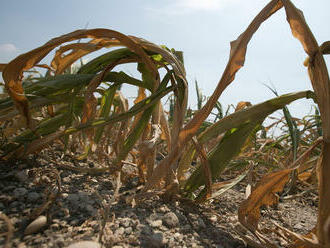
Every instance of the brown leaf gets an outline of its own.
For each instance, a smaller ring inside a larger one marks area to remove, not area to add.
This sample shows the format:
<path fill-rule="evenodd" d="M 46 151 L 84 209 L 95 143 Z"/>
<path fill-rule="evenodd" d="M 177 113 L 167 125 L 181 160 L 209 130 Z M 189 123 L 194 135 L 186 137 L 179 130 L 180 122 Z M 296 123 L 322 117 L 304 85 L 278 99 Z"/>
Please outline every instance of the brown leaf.
<path fill-rule="evenodd" d="M 49 52 L 62 43 L 84 38 L 91 38 L 106 39 L 115 41 L 119 41 L 121 45 L 125 46 L 140 57 L 142 61 L 150 71 L 155 81 L 159 82 L 159 75 L 155 65 L 141 46 L 130 37 L 113 30 L 103 29 L 91 29 L 89 30 L 78 30 L 53 39 L 42 46 L 35 49 L 27 53 L 20 55 L 10 62 L 3 70 L 3 77 L 8 94 L 10 95 L 19 111 L 26 118 L 27 124 L 31 129 L 32 125 L 28 101 L 24 94 L 22 85 L 23 71 L 30 69 L 42 60 Z"/>
<path fill-rule="evenodd" d="M 302 12 L 298 9 L 288 0 L 283 0 L 288 22 L 289 22 L 293 35 L 300 41 L 305 51 L 310 57 L 308 65 L 308 70 L 312 85 L 315 92 L 320 110 L 324 135 L 324 139 L 328 142 L 330 142 L 330 88 L 330 84 L 329 77 L 327 69 L 322 53 L 314 36 L 308 26 L 305 20 Z"/>
<path fill-rule="evenodd" d="M 38 152 L 49 145 L 49 143 L 63 136 L 66 133 L 63 131 L 57 131 L 55 132 L 50 134 L 39 139 L 33 141 L 24 147 L 23 146 L 16 150 L 14 154 L 15 158 L 21 158 L 25 156 L 26 155 Z"/>
<path fill-rule="evenodd" d="M 289 178 L 292 168 L 284 170 L 266 175 L 257 183 L 254 189 L 248 199 L 242 202 L 239 208 L 238 212 L 238 216 L 240 223 L 253 232 L 258 229 L 258 221 L 260 217 L 260 207 L 264 205 L 270 206 L 278 202 L 278 198 L 275 193 L 282 191 Z"/>
<path fill-rule="evenodd" d="M 98 50 L 105 47 L 110 48 L 108 47 L 116 46 L 120 45 L 120 42 L 116 40 L 112 41 L 108 39 L 94 39 L 87 43 L 75 43 L 60 47 L 56 52 L 54 57 L 51 63 L 51 65 L 57 74 L 61 74 L 63 71 L 80 58 L 90 53 Z M 66 52 L 71 51 L 68 53 Z"/>
<path fill-rule="evenodd" d="M 193 137 L 192 140 L 198 154 L 199 155 L 203 170 L 205 179 L 206 194 L 204 199 L 202 199 L 202 201 L 206 200 L 211 197 L 212 193 L 212 175 L 208 158 L 207 157 L 207 153 L 205 147 L 204 147 L 201 145 L 199 143 L 196 138 L 197 137 Z"/>
<path fill-rule="evenodd" d="M 165 115 L 164 109 L 162 103 L 160 103 L 160 124 L 162 129 L 162 133 L 161 138 L 162 140 L 166 140 L 167 141 L 167 145 L 166 147 L 168 152 L 170 152 L 172 148 L 171 136 L 170 133 L 169 124 L 167 119 Z"/>
<path fill-rule="evenodd" d="M 327 41 L 323 43 L 320 47 L 321 50 L 323 54 L 330 54 L 330 41 Z"/>
<path fill-rule="evenodd" d="M 261 24 L 269 18 L 273 14 L 282 7 L 282 2 L 275 0 L 273 0 L 257 15 L 246 30 L 239 36 L 237 40 L 231 42 L 231 48 L 229 60 L 225 70 L 215 90 L 212 95 L 202 109 L 195 114 L 193 118 L 185 127 L 180 134 L 180 142 L 185 142 L 191 138 L 198 130 L 198 129 L 203 122 L 209 115 L 217 101 L 220 96 L 227 86 L 234 80 L 236 72 L 244 65 L 247 46 L 254 33 L 257 31 Z"/>
<path fill-rule="evenodd" d="M 145 89 L 141 87 L 139 87 L 138 91 L 138 95 L 134 101 L 134 104 L 136 104 L 146 98 L 146 96 Z M 137 124 L 141 117 L 143 113 L 137 113 L 139 114 L 135 115 L 133 123 L 131 126 L 131 129 L 135 129 L 134 128 Z"/>
<path fill-rule="evenodd" d="M 325 246 L 323 247 L 330 247 L 330 241 L 328 238 L 328 234 L 324 228 L 325 222 L 330 216 L 330 209 L 329 205 L 330 199 L 330 188 L 328 184 L 328 180 L 330 177 L 330 110 L 330 82 L 326 64 L 324 60 L 322 52 L 328 47 L 328 42 L 320 49 L 318 44 L 306 22 L 301 11 L 296 8 L 290 0 L 282 0 L 293 35 L 300 41 L 305 51 L 310 56 L 307 64 L 309 76 L 315 93 L 316 95 L 322 121 L 323 139 L 324 139 L 323 146 L 323 158 L 319 170 L 319 199 L 320 197 L 319 207 L 318 226 L 317 231 L 319 242 Z"/>
<path fill-rule="evenodd" d="M 274 222 L 274 223 L 278 229 L 282 232 L 287 240 L 285 240 L 289 243 L 288 247 L 291 248 L 321 248 L 321 247 L 318 242 L 318 240 L 315 234 L 316 232 L 316 228 L 313 228 L 309 233 L 305 235 L 301 235 L 291 231 L 290 230 L 279 225 Z"/>
<path fill-rule="evenodd" d="M 247 107 L 252 106 L 251 102 L 248 102 L 243 101 L 239 102 L 236 106 L 235 111 L 236 112 Z"/>
<path fill-rule="evenodd" d="M 214 107 L 218 99 L 227 86 L 233 81 L 236 73 L 244 64 L 247 46 L 250 40 L 261 24 L 283 6 L 280 0 L 273 0 L 256 16 L 249 26 L 238 38 L 238 39 L 231 43 L 231 50 L 229 60 L 220 80 L 214 92 L 202 109 L 198 111 L 185 127 L 179 131 L 178 138 L 172 136 L 173 147 L 172 151 L 156 168 L 151 179 L 147 183 L 144 190 L 148 190 L 157 186 L 167 174 L 177 170 L 177 165 L 176 161 L 182 153 L 184 149 L 184 147 L 196 133 L 201 125 L 208 116 Z"/>
<path fill-rule="evenodd" d="M 2 72 L 7 65 L 8 64 L 0 63 L 0 72 Z"/>

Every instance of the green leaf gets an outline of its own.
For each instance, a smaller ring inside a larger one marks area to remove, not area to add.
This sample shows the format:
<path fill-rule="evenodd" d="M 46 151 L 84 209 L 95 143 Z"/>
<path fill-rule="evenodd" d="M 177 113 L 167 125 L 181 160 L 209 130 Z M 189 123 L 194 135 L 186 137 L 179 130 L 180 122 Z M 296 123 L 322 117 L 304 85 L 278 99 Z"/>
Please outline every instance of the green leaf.
<path fill-rule="evenodd" d="M 241 125 L 236 128 L 233 128 L 227 131 L 225 135 L 217 145 L 210 151 L 208 155 L 208 159 L 210 166 L 213 181 L 217 179 L 221 173 L 226 167 L 230 160 L 240 152 L 241 148 L 244 144 L 251 133 L 260 125 L 261 121 L 249 121 Z M 184 191 L 188 192 L 193 192 L 205 183 L 205 178 L 201 167 L 200 165 L 188 179 L 184 187 Z"/>
<path fill-rule="evenodd" d="M 126 48 L 120 48 L 122 49 L 117 49 L 104 54 L 90 61 L 79 69 L 78 74 L 95 74 L 98 72 L 102 71 L 108 65 L 112 63 L 121 59 L 130 58 L 137 58 L 137 55 L 128 49 Z"/>
<path fill-rule="evenodd" d="M 114 98 L 116 91 L 117 87 L 111 87 L 105 91 L 103 96 L 102 96 L 100 109 L 101 113 L 100 112 L 100 117 L 104 118 L 108 117 L 110 113 L 111 107 L 113 104 Z M 100 140 L 102 136 L 104 128 L 104 126 L 97 128 L 94 140 L 96 144 L 97 143 L 100 141 Z"/>
<path fill-rule="evenodd" d="M 281 109 L 287 104 L 295 100 L 302 98 L 314 98 L 315 96 L 312 91 L 304 91 L 300 92 L 287 94 L 277 97 L 256 105 L 243 109 L 225 117 L 214 124 L 208 128 L 197 137 L 198 141 L 201 145 L 205 144 L 213 138 L 216 137 L 230 129 L 238 126 L 242 123 L 245 123 L 249 121 L 257 122 L 261 122 L 270 114 L 279 109 Z M 185 172 L 190 165 L 193 158 L 195 151 L 194 147 L 191 145 L 187 150 L 184 155 L 179 164 L 178 174 L 180 178 Z"/>

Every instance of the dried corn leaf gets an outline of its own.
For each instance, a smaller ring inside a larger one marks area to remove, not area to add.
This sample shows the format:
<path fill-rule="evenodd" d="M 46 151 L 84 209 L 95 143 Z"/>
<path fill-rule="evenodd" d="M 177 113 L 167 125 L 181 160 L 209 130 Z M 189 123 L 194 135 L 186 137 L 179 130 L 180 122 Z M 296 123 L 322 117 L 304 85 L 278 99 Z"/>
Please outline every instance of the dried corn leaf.
<path fill-rule="evenodd" d="M 202 123 L 208 116 L 214 107 L 217 101 L 221 94 L 230 83 L 234 80 L 236 72 L 244 65 L 245 57 L 248 43 L 261 24 L 266 20 L 279 9 L 283 6 L 279 0 L 273 0 L 257 15 L 246 30 L 239 36 L 237 40 L 231 42 L 231 48 L 229 60 L 225 70 L 215 90 L 212 95 L 202 109 L 195 114 L 193 118 L 184 128 L 180 134 L 180 142 L 184 143 L 191 138 L 191 136 L 195 134 Z"/>
<path fill-rule="evenodd" d="M 327 41 L 323 43 L 320 47 L 322 53 L 325 54 L 330 54 L 330 41 Z"/>
<path fill-rule="evenodd" d="M 249 107 L 253 105 L 249 102 L 242 101 L 240 102 L 236 105 L 235 112 L 236 112 L 247 107 Z"/>
<path fill-rule="evenodd" d="M 330 151 L 330 83 L 328 71 L 322 53 L 322 48 L 320 50 L 317 42 L 307 24 L 301 11 L 296 8 L 290 0 L 282 0 L 286 13 L 288 22 L 289 22 L 293 35 L 300 41 L 305 51 L 309 55 L 308 67 L 308 71 L 311 82 L 316 95 L 322 121 L 322 127 L 324 142 L 323 152 L 324 156 L 320 167 L 319 190 L 320 203 L 319 205 L 318 228 L 317 232 L 319 240 L 325 247 L 330 246 L 330 240 L 327 240 L 328 232 L 327 234 L 324 230 L 325 221 L 330 217 L 330 209 L 329 205 L 330 199 L 330 189 L 327 182 L 330 175 L 330 156 L 328 155 Z M 323 48 L 324 50 L 327 46 L 327 43 Z"/>
<path fill-rule="evenodd" d="M 27 124 L 30 128 L 32 125 L 28 101 L 24 93 L 22 82 L 23 71 L 30 69 L 40 61 L 53 49 L 60 44 L 74 40 L 84 38 L 103 38 L 117 40 L 123 45 L 139 56 L 140 58 L 146 65 L 152 74 L 155 81 L 159 80 L 159 76 L 156 67 L 149 57 L 145 52 L 142 47 L 129 37 L 113 30 L 101 29 L 92 29 L 90 30 L 78 30 L 73 32 L 53 39 L 42 46 L 19 56 L 10 62 L 3 70 L 3 77 L 8 94 L 11 96 L 20 113 L 26 118 Z"/>
<path fill-rule="evenodd" d="M 313 174 L 314 176 L 314 170 L 312 169 L 307 171 L 306 171 L 298 174 L 298 179 L 301 181 L 305 181 L 305 182 L 309 180 L 312 176 Z"/>
<path fill-rule="evenodd" d="M 260 123 L 252 121 L 242 124 L 236 128 L 233 128 L 226 133 L 224 137 L 209 153 L 207 157 L 208 162 L 210 166 L 212 176 L 212 180 L 217 179 L 221 173 L 226 167 L 231 159 L 239 153 L 241 148 L 251 133 Z M 205 183 L 205 178 L 202 172 L 202 167 L 199 166 L 188 179 L 183 189 L 187 192 L 193 192 Z M 203 195 L 207 192 L 202 192 Z"/>
<path fill-rule="evenodd" d="M 305 20 L 302 12 L 294 6 L 291 2 L 292 1 L 284 0 L 283 1 L 288 21 L 290 25 L 293 34 L 301 43 L 306 53 L 309 55 L 310 59 L 308 66 L 308 70 L 309 74 L 317 99 L 320 110 L 323 123 L 324 130 L 324 136 L 325 140 L 330 140 L 330 108 L 327 106 L 330 106 L 330 88 L 329 77 L 325 62 L 316 40 L 314 37 Z"/>
<path fill-rule="evenodd" d="M 261 24 L 279 9 L 282 7 L 282 3 L 277 0 L 273 0 L 257 15 L 246 30 L 246 31 L 241 34 L 237 40 L 231 43 L 231 50 L 229 60 L 225 70 L 214 92 L 202 109 L 196 113 L 190 122 L 181 130 L 180 130 L 178 142 L 177 142 L 172 135 L 172 142 L 176 145 L 167 158 L 163 160 L 155 170 L 153 176 L 146 184 L 145 189 L 146 190 L 159 186 L 162 179 L 173 171 L 176 172 L 178 166 L 176 162 L 178 158 L 184 149 L 183 148 L 196 133 L 204 121 L 209 115 L 221 94 L 224 90 L 234 79 L 236 72 L 244 65 L 245 55 L 248 43 Z M 179 104 L 175 105 L 179 107 Z"/>
<path fill-rule="evenodd" d="M 238 212 L 238 218 L 241 224 L 253 232 L 258 229 L 258 223 L 260 216 L 260 207 L 264 205 L 269 206 L 278 203 L 278 198 L 275 193 L 282 191 L 289 178 L 292 168 L 284 170 L 266 175 L 257 183 L 254 189 L 248 199 L 243 201 L 240 206 Z"/>
<path fill-rule="evenodd" d="M 141 62 L 141 59 L 133 52 L 126 48 L 121 48 L 106 53 L 99 56 L 90 61 L 81 67 L 78 72 L 80 74 L 94 74 L 99 72 L 105 69 L 108 65 L 116 62 L 118 64 L 122 63 L 137 62 Z"/>
<path fill-rule="evenodd" d="M 142 100 L 142 99 L 131 108 L 131 110 L 137 107 L 138 106 L 147 104 L 150 106 L 143 112 L 141 117 L 133 130 L 130 131 L 130 133 L 123 144 L 122 145 L 119 150 L 119 153 L 114 163 L 118 167 L 123 159 L 124 160 L 129 152 L 133 147 L 136 143 L 144 131 L 148 124 L 153 111 L 157 104 L 158 104 L 157 99 L 155 96 L 157 96 L 157 92 L 162 94 L 166 92 L 166 87 L 167 83 L 166 81 L 162 81 L 162 83 L 159 87 L 159 89 L 149 97 Z M 151 97 L 154 97 L 155 100 L 152 105 L 149 105 L 151 103 L 150 100 Z M 159 97 L 158 100 L 159 102 Z"/>
<path fill-rule="evenodd" d="M 287 104 L 298 99 L 304 98 L 309 98 L 313 97 L 313 93 L 310 91 L 304 91 L 295 93 L 287 94 L 271 99 L 259 104 L 254 105 L 250 107 L 243 109 L 225 117 L 213 125 L 208 128 L 198 136 L 198 141 L 202 144 L 209 142 L 212 138 L 217 137 L 231 128 L 239 126 L 242 123 L 244 123 L 250 120 L 260 120 L 260 123 L 267 116 L 277 110 L 283 108 Z M 185 149 L 187 149 L 180 161 L 178 175 L 179 178 L 183 178 L 184 174 L 190 166 L 195 153 L 195 148 L 191 145 Z"/>
<path fill-rule="evenodd" d="M 56 131 L 58 132 L 54 132 L 46 136 L 35 140 L 28 144 L 28 145 L 20 147 L 19 149 L 15 151 L 15 157 L 17 158 L 21 158 L 29 154 L 31 154 L 37 152 L 38 152 L 49 145 L 49 143 L 63 136 L 64 132 L 62 131 Z"/>
<path fill-rule="evenodd" d="M 7 65 L 8 64 L 0 63 L 0 72 L 2 72 Z"/>
<path fill-rule="evenodd" d="M 321 248 L 316 235 L 315 236 L 316 230 L 316 228 L 315 228 L 307 234 L 305 235 L 301 235 L 291 231 L 290 230 L 279 225 L 274 222 L 274 223 L 278 229 L 282 232 L 287 239 L 286 241 L 289 243 L 288 247 L 291 248 Z"/>
<path fill-rule="evenodd" d="M 121 43 L 118 41 L 113 41 L 106 39 L 94 39 L 87 43 L 75 43 L 60 47 L 56 52 L 54 57 L 51 63 L 52 68 L 54 69 L 56 74 L 60 74 L 64 72 L 64 70 L 70 66 L 76 61 L 82 57 L 90 53 L 98 50 L 105 47 L 117 46 Z M 69 51 L 71 51 L 67 54 L 64 54 L 68 52 Z"/>
<path fill-rule="evenodd" d="M 166 118 L 163 106 L 160 102 L 160 123 L 162 131 L 161 139 L 167 141 L 167 145 L 166 148 L 168 152 L 170 152 L 172 148 L 172 143 L 171 139 L 169 126 L 168 121 Z"/>

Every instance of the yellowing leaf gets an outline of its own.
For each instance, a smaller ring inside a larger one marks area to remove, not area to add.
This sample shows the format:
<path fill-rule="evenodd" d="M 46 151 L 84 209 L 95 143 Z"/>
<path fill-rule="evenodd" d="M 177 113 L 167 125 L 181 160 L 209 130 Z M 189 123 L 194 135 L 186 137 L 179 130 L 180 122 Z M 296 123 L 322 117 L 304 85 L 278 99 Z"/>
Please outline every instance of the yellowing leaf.
<path fill-rule="evenodd" d="M 28 101 L 24 94 L 22 83 L 23 72 L 33 67 L 45 57 L 49 52 L 62 43 L 84 38 L 93 38 L 117 40 L 123 45 L 139 56 L 142 61 L 150 71 L 155 81 L 159 80 L 159 75 L 156 67 L 152 60 L 138 43 L 130 37 L 113 30 L 103 29 L 92 29 L 88 30 L 78 30 L 73 32 L 53 39 L 42 46 L 35 49 L 27 53 L 20 55 L 10 62 L 8 64 L 3 71 L 3 77 L 7 91 L 11 97 L 19 111 L 26 118 L 27 124 L 32 129 L 32 125 Z"/>
<path fill-rule="evenodd" d="M 240 102 L 236 105 L 235 112 L 236 112 L 247 107 L 251 106 L 253 105 L 249 102 L 242 101 Z"/>
<path fill-rule="evenodd" d="M 264 205 L 270 206 L 278 202 L 278 198 L 275 193 L 282 191 L 289 178 L 292 168 L 284 170 L 266 175 L 258 182 L 255 188 L 252 192 L 248 199 L 242 202 L 239 208 L 238 214 L 238 218 L 242 225 L 243 225 L 250 230 L 254 231 L 258 229 L 258 221 L 260 217 L 260 207 Z"/>

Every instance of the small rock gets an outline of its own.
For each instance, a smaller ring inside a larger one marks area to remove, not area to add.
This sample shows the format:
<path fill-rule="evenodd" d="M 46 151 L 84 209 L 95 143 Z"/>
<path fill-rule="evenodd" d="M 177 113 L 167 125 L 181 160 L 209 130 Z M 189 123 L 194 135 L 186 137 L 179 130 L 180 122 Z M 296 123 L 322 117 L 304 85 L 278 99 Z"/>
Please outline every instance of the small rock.
<path fill-rule="evenodd" d="M 13 212 L 14 209 L 15 208 L 21 205 L 22 204 L 18 201 L 12 201 L 14 202 L 10 203 L 10 207 Z"/>
<path fill-rule="evenodd" d="M 90 213 L 89 214 L 93 215 L 92 216 L 96 215 L 97 211 L 92 205 L 89 204 L 85 206 L 86 211 Z"/>
<path fill-rule="evenodd" d="M 15 175 L 16 178 L 21 182 L 26 182 L 28 179 L 28 175 L 26 170 L 22 170 L 22 171 L 17 172 Z"/>
<path fill-rule="evenodd" d="M 180 241 L 181 239 L 182 241 L 183 235 L 179 233 L 176 233 L 173 235 L 175 239 Z"/>
<path fill-rule="evenodd" d="M 18 244 L 17 248 L 26 248 L 26 247 L 25 243 L 22 243 Z"/>
<path fill-rule="evenodd" d="M 117 236 L 121 236 L 125 233 L 125 229 L 122 227 L 118 228 L 115 232 L 116 237 Z"/>
<path fill-rule="evenodd" d="M 158 227 L 162 226 L 162 220 L 156 220 L 151 222 L 150 221 L 150 226 L 153 227 Z"/>
<path fill-rule="evenodd" d="M 128 218 L 123 218 L 122 220 L 121 218 L 121 223 L 120 224 L 125 227 L 126 227 L 126 228 L 130 226 L 130 219 Z"/>
<path fill-rule="evenodd" d="M 45 216 L 39 216 L 39 217 L 29 224 L 26 228 L 24 232 L 25 235 L 29 235 L 34 233 L 38 231 L 42 228 L 47 224 L 47 217 Z"/>
<path fill-rule="evenodd" d="M 217 222 L 218 219 L 216 215 L 213 215 L 210 217 L 210 221 L 213 222 Z"/>
<path fill-rule="evenodd" d="M 101 245 L 99 243 L 92 241 L 79 241 L 81 242 L 77 242 L 72 244 L 67 247 L 68 248 L 101 248 Z"/>
<path fill-rule="evenodd" d="M 16 217 L 14 217 L 10 218 L 11 223 L 14 225 L 14 226 L 20 222 L 21 222 L 21 219 Z"/>
<path fill-rule="evenodd" d="M 16 187 L 11 185 L 6 187 L 5 188 L 4 186 L 3 191 L 8 192 L 13 192 L 11 191 L 15 190 Z"/>
<path fill-rule="evenodd" d="M 77 202 L 79 200 L 79 196 L 76 194 L 69 194 L 67 198 L 70 202 Z"/>
<path fill-rule="evenodd" d="M 36 192 L 30 192 L 29 194 L 28 192 L 27 199 L 29 202 L 34 202 L 38 200 L 40 198 L 40 194 L 39 194 Z"/>
<path fill-rule="evenodd" d="M 71 221 L 70 220 L 70 225 L 75 226 L 79 223 L 79 220 L 75 219 Z"/>
<path fill-rule="evenodd" d="M 87 194 L 89 193 L 83 192 L 79 192 L 78 195 L 79 199 L 81 202 L 93 204 L 94 202 L 94 200 L 90 198 L 91 197 Z"/>
<path fill-rule="evenodd" d="M 163 232 L 167 232 L 169 230 L 166 226 L 162 225 L 158 227 L 159 230 Z"/>
<path fill-rule="evenodd" d="M 50 226 L 52 230 L 59 230 L 60 229 L 60 225 L 57 223 L 55 223 Z"/>
<path fill-rule="evenodd" d="M 28 192 L 27 189 L 26 189 L 22 187 L 21 188 L 17 188 L 14 190 L 13 195 L 17 198 L 19 198 L 25 196 L 27 193 Z"/>
<path fill-rule="evenodd" d="M 165 205 L 163 206 L 161 206 L 158 210 L 159 212 L 164 213 L 170 212 L 170 209 Z"/>
<path fill-rule="evenodd" d="M 55 243 L 57 247 L 64 247 L 65 241 L 63 237 L 59 237 L 55 240 L 54 244 Z"/>
<path fill-rule="evenodd" d="M 63 199 L 65 199 L 70 195 L 67 193 L 62 193 L 62 195 L 61 195 Z"/>
<path fill-rule="evenodd" d="M 170 213 L 165 214 L 162 220 L 163 220 L 164 224 L 169 227 L 175 227 L 179 224 L 179 220 L 177 216 L 172 212 L 168 212 Z"/>
<path fill-rule="evenodd" d="M 70 177 L 63 177 L 62 180 L 63 183 L 70 183 L 71 180 Z"/>
<path fill-rule="evenodd" d="M 198 218 L 198 225 L 200 229 L 206 228 L 206 226 L 202 218 Z"/>
<path fill-rule="evenodd" d="M 0 202 L 0 210 L 4 209 L 5 208 L 4 204 Z"/>
<path fill-rule="evenodd" d="M 137 228 L 140 229 L 141 229 L 141 233 L 149 235 L 153 232 L 152 231 L 150 227 L 146 225 L 138 225 Z"/>
<path fill-rule="evenodd" d="M 153 246 L 150 247 L 161 247 L 163 244 L 163 233 L 157 232 L 153 234 L 150 237 L 150 242 Z"/>
<path fill-rule="evenodd" d="M 128 227 L 125 229 L 125 233 L 129 235 L 130 234 L 131 234 L 133 230 L 132 227 Z"/>
<path fill-rule="evenodd" d="M 299 229 L 303 229 L 304 227 L 302 224 L 298 223 L 294 225 L 294 228 Z"/>

